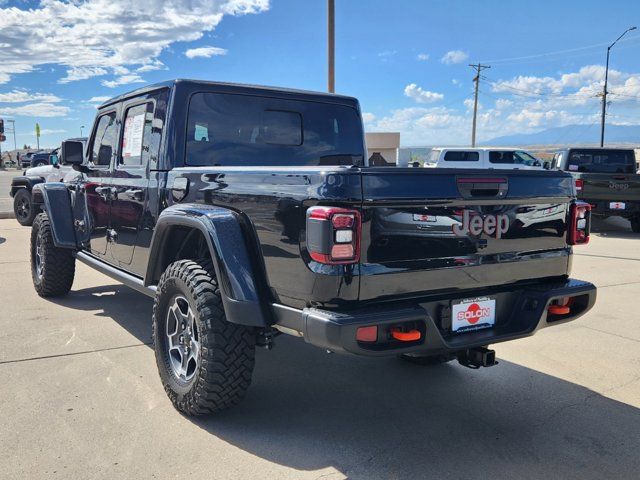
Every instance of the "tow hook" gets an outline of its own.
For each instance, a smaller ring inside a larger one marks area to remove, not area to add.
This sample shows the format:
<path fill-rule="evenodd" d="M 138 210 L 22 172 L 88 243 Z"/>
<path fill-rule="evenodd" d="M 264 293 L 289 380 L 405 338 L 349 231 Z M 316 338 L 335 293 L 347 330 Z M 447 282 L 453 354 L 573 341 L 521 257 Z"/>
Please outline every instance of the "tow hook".
<path fill-rule="evenodd" d="M 458 354 L 458 362 L 463 366 L 474 369 L 478 369 L 481 367 L 490 367 L 498 364 L 495 357 L 495 351 L 482 347 L 464 350 Z"/>

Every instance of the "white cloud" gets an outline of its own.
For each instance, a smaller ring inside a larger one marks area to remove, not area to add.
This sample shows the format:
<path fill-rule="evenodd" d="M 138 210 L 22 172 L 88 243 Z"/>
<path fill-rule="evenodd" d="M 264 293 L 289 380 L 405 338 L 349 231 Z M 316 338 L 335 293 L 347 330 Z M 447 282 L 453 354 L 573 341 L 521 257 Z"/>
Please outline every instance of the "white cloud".
<path fill-rule="evenodd" d="M 90 103 L 102 103 L 108 100 L 113 97 L 107 96 L 93 96 L 95 97 L 91 97 L 88 101 Z"/>
<path fill-rule="evenodd" d="M 106 75 L 108 72 L 105 68 L 99 67 L 74 67 L 67 69 L 66 76 L 60 79 L 58 83 L 67 83 L 75 81 L 83 80 L 98 76 Z"/>
<path fill-rule="evenodd" d="M 582 130 L 598 123 L 602 98 L 595 95 L 602 90 L 604 70 L 600 65 L 588 65 L 571 72 L 565 72 L 550 76 L 539 76 L 524 75 L 493 82 L 491 94 L 487 86 L 481 87 L 478 120 L 478 137 L 481 142 L 500 136 L 518 133 L 531 133 L 549 128 L 571 125 L 582 125 L 574 131 Z M 453 145 L 468 144 L 470 137 L 473 100 L 468 97 L 454 103 L 448 102 L 446 107 L 432 107 L 420 106 L 392 110 L 386 115 L 380 115 L 366 123 L 367 131 L 400 131 L 402 145 Z M 640 73 L 610 70 L 608 121 L 612 124 L 640 125 Z M 423 90 L 415 84 L 409 84 L 404 91 L 406 95 L 419 98 Z M 526 91 L 513 90 L 520 87 Z"/>
<path fill-rule="evenodd" d="M 68 107 L 49 103 L 33 103 L 15 107 L 4 107 L 0 106 L 0 115 L 13 116 L 44 117 L 59 117 L 67 115 L 70 110 Z"/>
<path fill-rule="evenodd" d="M 42 0 L 39 6 L 30 8 L 0 7 L 0 43 L 9 45 L 0 50 L 0 83 L 7 83 L 13 75 L 31 72 L 39 65 L 52 64 L 67 66 L 66 76 L 60 82 L 70 82 L 111 73 L 125 78 L 130 67 L 137 67 L 149 72 L 149 65 L 158 65 L 158 57 L 164 49 L 176 42 L 188 42 L 200 39 L 205 33 L 213 31 L 226 15 L 242 15 L 262 12 L 269 8 L 269 0 L 170 0 L 165 2 L 120 0 L 91 0 L 83 1 Z M 121 78 L 110 83 L 122 84 L 125 79 Z"/>
<path fill-rule="evenodd" d="M 140 75 L 134 74 L 123 75 L 118 77 L 111 81 L 102 81 L 101 84 L 109 88 L 114 88 L 121 85 L 136 83 L 144 83 L 144 79 L 139 76 Z"/>
<path fill-rule="evenodd" d="M 503 110 L 512 106 L 514 102 L 508 99 L 497 99 L 495 103 L 495 107 L 499 110 Z"/>
<path fill-rule="evenodd" d="M 365 123 L 369 123 L 373 122 L 376 118 L 376 116 L 372 113 L 367 112 L 363 112 L 362 114 L 362 118 L 364 122 Z"/>
<path fill-rule="evenodd" d="M 426 53 L 419 53 L 417 56 L 417 60 L 422 61 L 427 61 L 430 57 L 430 55 Z"/>
<path fill-rule="evenodd" d="M 453 50 L 448 52 L 441 58 L 441 62 L 448 65 L 453 64 L 458 64 L 463 62 L 468 59 L 469 55 L 465 52 L 460 50 Z"/>
<path fill-rule="evenodd" d="M 152 63 L 146 64 L 136 69 L 136 72 L 142 73 L 152 71 L 167 69 L 167 67 L 161 62 L 157 60 Z"/>
<path fill-rule="evenodd" d="M 397 50 L 386 50 L 378 53 L 378 57 L 384 62 L 386 62 L 393 57 L 398 54 Z"/>
<path fill-rule="evenodd" d="M 206 46 L 185 50 L 185 56 L 190 59 L 202 57 L 203 58 L 209 58 L 213 56 L 223 56 L 227 54 L 227 49 L 211 46 Z"/>
<path fill-rule="evenodd" d="M 418 86 L 414 83 L 405 86 L 404 93 L 407 97 L 414 99 L 417 103 L 432 103 L 443 99 L 444 95 L 440 93 L 433 92 L 425 90 Z"/>
<path fill-rule="evenodd" d="M 30 93 L 29 91 L 21 89 L 14 89 L 13 91 L 5 93 L 0 93 L 0 103 L 16 103 L 37 102 L 54 103 L 59 102 L 62 100 L 55 95 L 51 94 L 35 93 Z"/>
<path fill-rule="evenodd" d="M 451 80 L 452 84 L 457 86 L 460 85 L 460 81 L 454 78 L 454 79 Z"/>

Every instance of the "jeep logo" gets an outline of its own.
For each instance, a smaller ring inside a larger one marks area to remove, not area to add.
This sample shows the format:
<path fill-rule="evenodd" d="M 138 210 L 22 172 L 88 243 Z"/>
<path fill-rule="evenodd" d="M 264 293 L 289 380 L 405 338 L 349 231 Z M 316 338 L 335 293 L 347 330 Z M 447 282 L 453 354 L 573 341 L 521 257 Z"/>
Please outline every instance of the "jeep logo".
<path fill-rule="evenodd" d="M 452 227 L 453 233 L 457 236 L 464 237 L 469 235 L 478 236 L 484 232 L 486 235 L 493 236 L 498 240 L 509 229 L 509 219 L 507 215 L 503 214 L 488 214 L 483 216 L 478 214 L 471 216 L 470 210 L 463 210 L 462 225 L 454 224 Z"/>
<path fill-rule="evenodd" d="M 629 188 L 629 184 L 627 183 L 621 183 L 611 182 L 609 183 L 609 187 L 610 189 L 619 190 L 625 190 Z"/>

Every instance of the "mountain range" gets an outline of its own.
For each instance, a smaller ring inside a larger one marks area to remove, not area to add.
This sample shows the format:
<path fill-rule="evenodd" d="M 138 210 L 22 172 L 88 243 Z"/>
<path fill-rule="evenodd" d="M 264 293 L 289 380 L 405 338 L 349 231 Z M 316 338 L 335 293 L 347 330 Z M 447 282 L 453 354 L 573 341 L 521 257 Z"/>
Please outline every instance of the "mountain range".
<path fill-rule="evenodd" d="M 543 145 L 555 145 L 559 146 L 572 145 L 599 144 L 600 134 L 600 124 L 577 124 L 560 127 L 549 128 L 535 133 L 521 134 L 513 134 L 494 138 L 485 142 L 480 142 L 481 146 L 520 146 Z M 640 125 L 607 125 L 605 132 L 605 144 L 627 144 L 640 145 Z"/>

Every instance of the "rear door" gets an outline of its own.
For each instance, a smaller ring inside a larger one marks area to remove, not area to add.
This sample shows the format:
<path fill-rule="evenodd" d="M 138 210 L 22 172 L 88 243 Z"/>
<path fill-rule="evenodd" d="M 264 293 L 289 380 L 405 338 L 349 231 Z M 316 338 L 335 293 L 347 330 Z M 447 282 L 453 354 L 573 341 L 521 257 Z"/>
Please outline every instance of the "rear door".
<path fill-rule="evenodd" d="M 566 275 L 569 260 L 565 236 L 568 206 L 572 198 L 572 178 L 564 172 L 517 170 L 489 171 L 441 169 L 387 169 L 363 168 L 363 202 L 361 299 L 366 300 L 388 295 L 423 295 L 437 291 L 471 289 Z"/>

